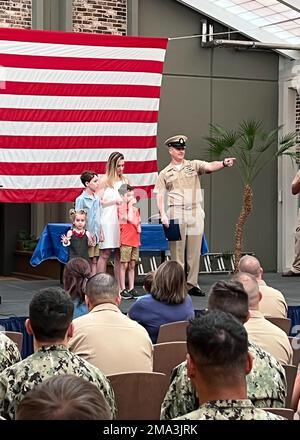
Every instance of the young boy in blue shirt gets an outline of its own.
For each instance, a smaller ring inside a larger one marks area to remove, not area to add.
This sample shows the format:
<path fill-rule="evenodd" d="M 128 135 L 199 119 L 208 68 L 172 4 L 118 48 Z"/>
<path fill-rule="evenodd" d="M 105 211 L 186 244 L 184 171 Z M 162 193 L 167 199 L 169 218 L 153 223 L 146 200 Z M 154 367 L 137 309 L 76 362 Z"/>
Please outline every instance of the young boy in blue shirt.
<path fill-rule="evenodd" d="M 90 259 L 91 271 L 91 275 L 96 274 L 97 260 L 99 256 L 99 242 L 103 241 L 103 236 L 101 228 L 101 210 L 100 199 L 95 193 L 98 188 L 99 184 L 98 174 L 93 171 L 84 171 L 80 177 L 81 181 L 85 188 L 81 195 L 76 198 L 75 203 L 75 210 L 83 209 L 87 209 L 87 229 L 94 239 L 95 245 L 89 248 L 88 251 Z"/>

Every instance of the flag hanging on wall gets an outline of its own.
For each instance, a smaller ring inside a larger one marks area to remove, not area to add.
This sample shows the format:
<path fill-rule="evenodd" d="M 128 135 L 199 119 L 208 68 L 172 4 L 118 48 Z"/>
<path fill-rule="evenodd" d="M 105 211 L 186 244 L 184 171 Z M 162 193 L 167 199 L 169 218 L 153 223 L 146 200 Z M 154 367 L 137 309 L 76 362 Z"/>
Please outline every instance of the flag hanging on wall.
<path fill-rule="evenodd" d="M 0 35 L 0 186 L 0 202 L 22 203 L 73 201 L 83 189 L 79 176 L 85 170 L 93 170 L 103 175 L 108 157 L 114 151 L 123 152 L 125 159 L 125 172 L 131 184 L 145 190 L 149 196 L 155 182 L 157 174 L 156 140 L 160 91 L 167 39 L 101 35 L 0 28 Z"/>

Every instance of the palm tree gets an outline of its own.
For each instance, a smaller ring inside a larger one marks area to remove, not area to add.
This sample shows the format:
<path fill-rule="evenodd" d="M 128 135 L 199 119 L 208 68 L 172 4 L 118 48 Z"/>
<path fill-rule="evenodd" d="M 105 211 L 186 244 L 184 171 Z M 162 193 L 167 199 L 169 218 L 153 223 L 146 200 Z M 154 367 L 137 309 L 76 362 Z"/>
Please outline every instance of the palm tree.
<path fill-rule="evenodd" d="M 267 133 L 263 130 L 261 121 L 253 120 L 241 122 L 236 130 L 228 130 L 218 125 L 210 124 L 211 134 L 205 138 L 209 145 L 209 151 L 211 154 L 212 158 L 218 159 L 226 154 L 236 158 L 236 165 L 243 183 L 243 204 L 235 228 L 235 246 L 234 251 L 235 271 L 236 273 L 241 256 L 242 250 L 243 236 L 245 223 L 253 208 L 252 204 L 253 196 L 253 182 L 264 167 L 274 159 L 282 155 L 287 155 L 294 159 L 298 158 L 296 152 L 289 151 L 296 143 L 296 133 L 289 133 L 283 136 L 278 140 L 278 133 L 282 127 L 279 127 Z M 271 147 L 279 143 L 279 148 L 274 153 Z"/>

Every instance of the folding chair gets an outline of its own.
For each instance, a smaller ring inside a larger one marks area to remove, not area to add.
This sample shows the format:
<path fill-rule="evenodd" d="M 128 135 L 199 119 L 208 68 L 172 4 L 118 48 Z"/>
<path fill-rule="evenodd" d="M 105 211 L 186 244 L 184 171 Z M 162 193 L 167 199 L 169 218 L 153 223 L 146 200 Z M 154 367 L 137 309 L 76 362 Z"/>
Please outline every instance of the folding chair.
<path fill-rule="evenodd" d="M 289 340 L 291 344 L 293 351 L 293 359 L 292 364 L 298 367 L 300 360 L 300 338 L 289 336 Z"/>
<path fill-rule="evenodd" d="M 155 372 L 150 373 L 142 372 L 134 372 L 130 373 L 111 374 L 107 376 L 110 381 L 115 394 L 117 410 L 117 420 L 160 420 L 160 408 L 168 387 L 168 381 L 166 375 L 161 373 Z"/>
<path fill-rule="evenodd" d="M 287 419 L 288 420 L 293 420 L 294 418 L 294 410 L 293 410 L 289 408 L 261 408 L 269 412 L 283 417 Z"/>
<path fill-rule="evenodd" d="M 154 345 L 153 362 L 153 371 L 158 372 L 164 373 L 168 378 L 170 378 L 172 370 L 178 365 L 186 359 L 187 350 L 187 346 L 185 341 L 179 341 L 175 342 L 169 342 L 156 344 Z"/>
<path fill-rule="evenodd" d="M 20 352 L 21 354 L 23 342 L 23 335 L 21 332 L 5 331 L 6 336 L 8 337 L 17 345 Z"/>
<path fill-rule="evenodd" d="M 159 331 L 157 341 L 157 343 L 159 343 L 177 341 L 186 341 L 186 329 L 189 323 L 189 321 L 179 321 L 175 322 L 161 325 Z"/>
<path fill-rule="evenodd" d="M 295 380 L 297 373 L 297 367 L 293 365 L 283 365 L 284 370 L 285 370 L 287 385 L 287 393 L 285 405 L 285 408 L 291 408 L 291 402 L 292 396 Z"/>
<path fill-rule="evenodd" d="M 287 318 L 275 317 L 270 317 L 266 316 L 265 318 L 272 323 L 280 328 L 281 328 L 288 336 L 291 328 L 291 319 Z"/>

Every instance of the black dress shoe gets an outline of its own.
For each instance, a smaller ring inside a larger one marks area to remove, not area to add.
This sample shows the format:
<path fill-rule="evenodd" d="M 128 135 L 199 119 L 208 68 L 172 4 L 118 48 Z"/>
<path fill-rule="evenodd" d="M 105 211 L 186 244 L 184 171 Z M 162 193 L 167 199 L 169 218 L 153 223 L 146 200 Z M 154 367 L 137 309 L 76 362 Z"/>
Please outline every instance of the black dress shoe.
<path fill-rule="evenodd" d="M 281 276 L 286 277 L 300 277 L 300 273 L 296 273 L 291 270 L 288 271 L 281 274 L 283 275 Z"/>
<path fill-rule="evenodd" d="M 195 286 L 191 288 L 188 292 L 190 295 L 203 297 L 205 296 L 205 292 L 204 292 L 198 287 Z"/>

